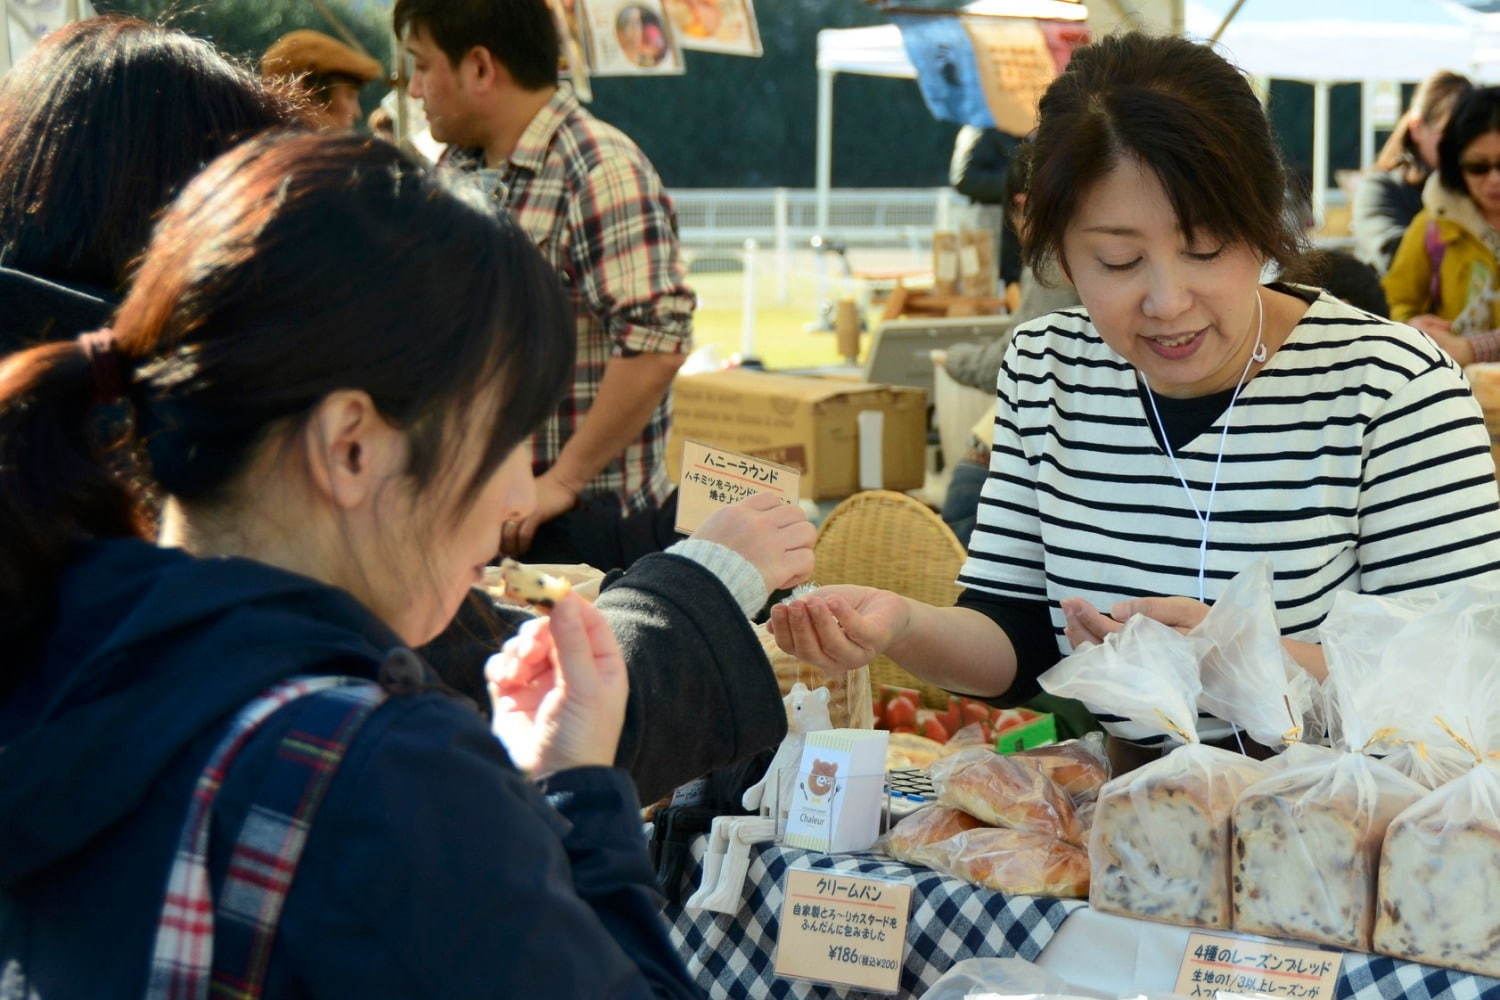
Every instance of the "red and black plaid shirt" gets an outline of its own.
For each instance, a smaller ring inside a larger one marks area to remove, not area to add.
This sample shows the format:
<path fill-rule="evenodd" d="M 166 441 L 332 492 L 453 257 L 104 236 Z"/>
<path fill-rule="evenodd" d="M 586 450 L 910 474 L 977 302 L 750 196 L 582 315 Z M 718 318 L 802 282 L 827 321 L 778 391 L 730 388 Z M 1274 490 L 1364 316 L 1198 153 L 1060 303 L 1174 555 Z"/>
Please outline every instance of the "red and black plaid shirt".
<path fill-rule="evenodd" d="M 481 171 L 499 199 L 561 277 L 571 297 L 577 322 L 578 352 L 573 388 L 533 438 L 533 470 L 538 476 L 549 468 L 592 406 L 607 364 L 612 358 L 652 352 L 681 353 L 690 349 L 694 292 L 684 283 L 674 210 L 650 161 L 626 135 L 583 110 L 569 89 L 561 88 L 531 121 L 506 164 L 494 170 L 480 170 L 483 157 L 458 152 L 446 161 L 460 169 Z M 628 511 L 659 504 L 670 490 L 665 468 L 665 446 L 671 418 L 670 395 L 664 397 L 641 433 L 586 486 L 584 497 L 616 495 Z"/>

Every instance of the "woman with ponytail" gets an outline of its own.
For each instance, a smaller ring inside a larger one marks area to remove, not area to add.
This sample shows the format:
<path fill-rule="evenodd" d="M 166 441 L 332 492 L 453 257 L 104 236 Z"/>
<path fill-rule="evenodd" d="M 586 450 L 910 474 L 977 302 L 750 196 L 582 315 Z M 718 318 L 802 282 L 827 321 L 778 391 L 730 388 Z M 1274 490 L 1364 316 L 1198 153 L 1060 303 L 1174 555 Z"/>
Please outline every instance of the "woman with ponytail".
<path fill-rule="evenodd" d="M 561 289 L 526 237 L 383 142 L 308 135 L 260 138 L 216 161 L 166 212 L 111 328 L 0 359 L 0 767 L 0 974 L 7 996 L 314 996 L 318 997 L 689 996 L 695 992 L 662 924 L 630 779 L 612 767 L 628 694 L 624 662 L 601 613 L 570 594 L 491 665 L 489 680 L 502 747 L 473 709 L 439 691 L 409 648 L 438 634 L 498 547 L 502 522 L 527 515 L 534 499 L 525 441 L 570 377 L 573 337 Z M 141 513 L 148 495 L 160 513 L 159 541 Z"/>

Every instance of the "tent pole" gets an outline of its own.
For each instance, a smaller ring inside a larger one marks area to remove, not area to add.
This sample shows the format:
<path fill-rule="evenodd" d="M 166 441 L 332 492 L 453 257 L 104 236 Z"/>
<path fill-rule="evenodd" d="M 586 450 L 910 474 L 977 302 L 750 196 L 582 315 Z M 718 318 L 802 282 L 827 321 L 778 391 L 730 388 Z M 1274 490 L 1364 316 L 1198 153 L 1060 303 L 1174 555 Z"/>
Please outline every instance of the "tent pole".
<path fill-rule="evenodd" d="M 1327 178 L 1329 165 L 1329 106 L 1330 84 L 1326 81 L 1319 81 L 1314 84 L 1314 124 L 1312 178 L 1311 195 L 1314 226 L 1321 229 L 1326 219 Z"/>
<path fill-rule="evenodd" d="M 392 27 L 392 85 L 395 91 L 395 103 L 396 111 L 394 125 L 397 145 L 404 145 L 410 140 L 410 124 L 406 73 L 406 57 L 402 39 Z"/>
<path fill-rule="evenodd" d="M 68 22 L 80 20 L 82 15 L 79 0 L 67 0 L 65 7 L 65 15 Z"/>
<path fill-rule="evenodd" d="M 1238 14 L 1246 0 L 1236 0 L 1233 6 L 1227 13 L 1217 29 L 1210 38 L 1210 43 L 1217 43 Z"/>
<path fill-rule="evenodd" d="M 818 79 L 816 154 L 816 234 L 827 239 L 830 220 L 834 78 L 835 71 L 820 68 Z M 820 304 L 829 300 L 826 254 L 819 252 L 816 256 L 817 291 Z"/>
<path fill-rule="evenodd" d="M 1366 80 L 1361 83 L 1360 140 L 1360 169 L 1369 168 L 1373 163 L 1375 156 L 1373 117 L 1373 108 L 1375 92 L 1375 81 Z"/>

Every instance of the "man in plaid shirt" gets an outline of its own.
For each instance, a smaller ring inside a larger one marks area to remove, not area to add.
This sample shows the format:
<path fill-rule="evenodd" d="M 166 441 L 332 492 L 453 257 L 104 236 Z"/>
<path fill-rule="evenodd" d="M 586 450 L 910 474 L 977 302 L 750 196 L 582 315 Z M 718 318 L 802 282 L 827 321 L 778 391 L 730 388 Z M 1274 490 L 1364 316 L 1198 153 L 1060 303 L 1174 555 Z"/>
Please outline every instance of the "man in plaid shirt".
<path fill-rule="evenodd" d="M 534 438 L 533 464 L 538 490 L 537 511 L 524 522 L 505 525 L 503 549 L 513 554 L 528 551 L 538 528 L 592 499 L 596 517 L 600 498 L 614 498 L 624 515 L 658 508 L 669 495 L 664 452 L 670 420 L 670 384 L 691 343 L 692 291 L 684 284 L 673 209 L 649 160 L 626 135 L 590 115 L 558 81 L 560 37 L 546 0 L 397 0 L 393 21 L 412 60 L 411 94 L 422 101 L 434 138 L 455 150 L 447 162 L 476 171 L 556 269 L 572 298 L 579 335 L 574 387 Z"/>

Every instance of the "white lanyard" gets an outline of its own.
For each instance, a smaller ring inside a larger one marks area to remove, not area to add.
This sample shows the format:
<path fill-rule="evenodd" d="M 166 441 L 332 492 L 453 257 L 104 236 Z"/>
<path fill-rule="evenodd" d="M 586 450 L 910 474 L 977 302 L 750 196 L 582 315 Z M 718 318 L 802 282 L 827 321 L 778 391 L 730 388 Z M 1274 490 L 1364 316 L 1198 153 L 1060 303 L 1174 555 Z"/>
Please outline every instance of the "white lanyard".
<path fill-rule="evenodd" d="M 1143 372 L 1141 378 L 1147 389 L 1147 397 L 1161 434 L 1162 443 L 1171 464 L 1188 498 L 1191 507 L 1201 526 L 1198 579 L 1198 600 L 1206 604 L 1206 565 L 1213 503 L 1226 444 L 1230 417 L 1248 377 L 1251 366 L 1257 362 L 1263 362 L 1269 357 L 1262 340 L 1264 315 L 1264 304 L 1257 288 L 1258 323 L 1255 343 L 1223 417 L 1224 424 L 1205 509 L 1200 511 L 1190 487 L 1173 451 L 1167 429 L 1161 418 L 1149 381 Z"/>

